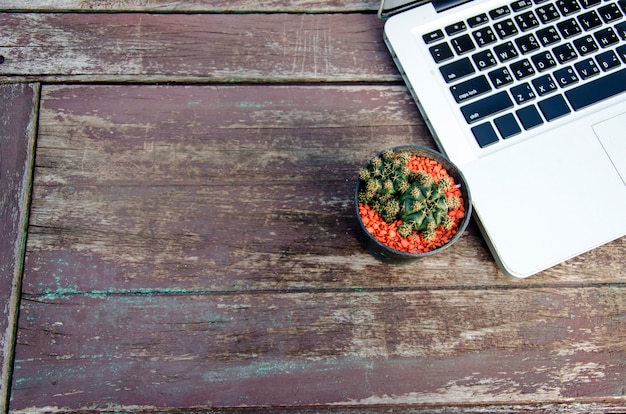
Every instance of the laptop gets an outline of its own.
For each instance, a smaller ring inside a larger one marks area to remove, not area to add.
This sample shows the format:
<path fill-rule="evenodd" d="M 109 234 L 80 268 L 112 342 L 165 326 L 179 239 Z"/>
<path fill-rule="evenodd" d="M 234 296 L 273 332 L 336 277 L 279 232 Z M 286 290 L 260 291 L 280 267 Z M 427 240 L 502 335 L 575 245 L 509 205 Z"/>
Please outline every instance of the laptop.
<path fill-rule="evenodd" d="M 626 0 L 439 0 L 425 1 L 383 0 L 378 14 L 385 19 L 384 39 L 440 150 L 463 171 L 472 195 L 476 220 L 496 261 L 504 273 L 515 278 L 525 278 L 616 239 L 626 235 Z"/>

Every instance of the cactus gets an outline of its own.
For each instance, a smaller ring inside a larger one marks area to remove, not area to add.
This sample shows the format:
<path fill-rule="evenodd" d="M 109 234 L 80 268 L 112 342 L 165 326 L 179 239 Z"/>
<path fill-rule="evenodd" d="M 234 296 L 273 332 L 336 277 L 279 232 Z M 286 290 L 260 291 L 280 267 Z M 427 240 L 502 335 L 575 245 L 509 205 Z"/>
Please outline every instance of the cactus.
<path fill-rule="evenodd" d="M 407 237 L 415 231 L 421 234 L 425 240 L 432 241 L 436 236 L 435 230 L 441 225 L 445 230 L 451 228 L 454 222 L 448 215 L 448 211 L 460 206 L 460 201 L 457 197 L 447 198 L 445 191 L 452 186 L 451 180 L 446 177 L 436 182 L 434 177 L 423 171 L 414 172 L 409 169 L 410 153 L 403 151 L 386 150 L 378 157 L 374 158 L 367 167 L 360 171 L 359 176 L 361 183 L 359 187 L 358 202 L 369 205 L 382 216 L 383 220 L 389 223 L 399 219 L 402 223 L 397 227 L 398 234 L 402 237 Z"/>

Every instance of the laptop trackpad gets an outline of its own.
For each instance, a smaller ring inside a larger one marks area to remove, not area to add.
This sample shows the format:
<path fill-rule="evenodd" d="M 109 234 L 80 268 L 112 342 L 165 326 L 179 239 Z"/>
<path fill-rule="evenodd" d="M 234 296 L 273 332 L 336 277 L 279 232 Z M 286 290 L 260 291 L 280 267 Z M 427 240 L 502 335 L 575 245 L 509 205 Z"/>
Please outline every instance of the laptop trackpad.
<path fill-rule="evenodd" d="M 593 126 L 594 131 L 619 174 L 623 182 L 626 184 L 626 131 L 624 131 L 626 124 L 626 113 L 622 114 L 607 120 Z"/>

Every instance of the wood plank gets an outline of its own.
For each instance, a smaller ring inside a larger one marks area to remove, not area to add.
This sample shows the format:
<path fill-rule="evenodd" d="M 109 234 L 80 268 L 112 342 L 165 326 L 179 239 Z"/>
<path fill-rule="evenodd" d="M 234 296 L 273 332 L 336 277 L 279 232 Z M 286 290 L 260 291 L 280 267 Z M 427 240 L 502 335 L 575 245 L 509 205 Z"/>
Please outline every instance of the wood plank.
<path fill-rule="evenodd" d="M 390 288 L 452 286 L 480 286 L 624 283 L 624 261 L 625 237 L 522 282 L 510 281 L 500 272 L 473 223 L 457 244 L 447 251 L 404 267 L 379 263 L 363 250 L 356 239 L 353 193 L 358 168 L 384 147 L 412 143 L 433 147 L 434 144 L 406 89 L 400 86 L 245 86 L 44 86 L 24 291 L 33 294 L 79 293 L 206 292 L 368 288 Z"/>
<path fill-rule="evenodd" d="M 334 82 L 384 82 L 401 80 L 381 37 L 383 24 L 373 13 L 365 14 L 209 14 L 77 13 L 47 14 L 1 13 L 0 24 L 3 28 L 0 38 L 0 54 L 6 59 L 0 66 L 0 80 L 35 79 L 48 82 L 192 82 L 196 83 L 219 82 L 307 82 L 311 81 Z"/>
<path fill-rule="evenodd" d="M 0 86 L 0 171 L 0 305 L 0 400 L 0 412 L 5 412 L 9 386 L 21 283 L 23 255 L 25 250 L 25 234 L 27 223 L 34 152 L 34 145 L 36 125 L 36 113 L 39 95 L 39 86 L 34 84 L 6 84 Z"/>
<path fill-rule="evenodd" d="M 583 288 L 523 288 L 410 291 L 404 292 L 372 291 L 189 295 L 28 295 L 22 303 L 11 409 L 104 409 L 124 411 L 165 408 L 198 409 L 237 407 L 409 406 L 416 408 L 440 405 L 481 404 L 605 404 L 613 407 L 626 405 L 624 378 L 626 371 L 626 287 L 619 285 Z"/>
<path fill-rule="evenodd" d="M 95 2 L 87 2 L 83 0 L 0 0 L 0 9 L 10 11 L 34 11 L 43 12 L 76 11 L 145 12 L 191 12 L 198 13 L 202 12 L 219 13 L 254 12 L 303 12 L 307 13 L 316 12 L 350 12 L 377 11 L 379 4 L 378 0 L 361 1 L 339 0 L 290 0 L 268 0 L 261 2 L 254 0 L 231 0 L 227 2 L 216 0 L 209 1 L 205 0 L 102 0 Z"/>

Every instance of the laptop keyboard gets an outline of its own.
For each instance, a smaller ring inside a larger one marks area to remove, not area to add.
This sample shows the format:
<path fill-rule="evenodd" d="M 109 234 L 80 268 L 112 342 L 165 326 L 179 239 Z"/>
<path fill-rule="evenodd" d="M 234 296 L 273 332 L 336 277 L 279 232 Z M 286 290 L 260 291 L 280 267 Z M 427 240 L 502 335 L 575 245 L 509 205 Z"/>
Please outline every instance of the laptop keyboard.
<path fill-rule="evenodd" d="M 518 0 L 509 4 L 431 32 L 422 37 L 431 54 L 480 147 L 485 147 L 520 134 L 524 131 L 544 125 L 626 91 L 626 0 L 609 1 L 595 0 Z"/>

